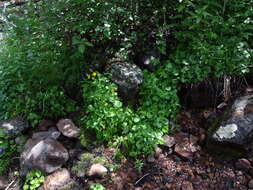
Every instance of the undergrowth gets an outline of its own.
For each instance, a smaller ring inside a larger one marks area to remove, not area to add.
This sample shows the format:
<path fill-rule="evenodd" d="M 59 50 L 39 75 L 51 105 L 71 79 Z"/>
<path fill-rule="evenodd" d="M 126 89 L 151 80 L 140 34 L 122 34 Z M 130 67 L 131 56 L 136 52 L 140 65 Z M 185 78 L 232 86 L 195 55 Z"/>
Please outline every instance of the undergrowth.
<path fill-rule="evenodd" d="M 253 25 L 252 0 L 211 1 L 205 0 L 200 1 L 190 0 L 177 1 L 147 0 L 132 1 L 128 3 L 122 0 L 117 1 L 111 0 L 102 1 L 96 0 L 89 1 L 75 0 L 46 0 L 35 3 L 31 1 L 19 10 L 12 10 L 10 14 L 3 13 L 7 20 L 4 26 L 5 36 L 1 41 L 0 58 L 0 82 L 1 118 L 7 118 L 21 115 L 27 118 L 34 126 L 44 117 L 57 119 L 76 109 L 76 104 L 84 109 L 82 132 L 84 136 L 88 129 L 96 132 L 97 138 L 103 141 L 110 142 L 132 156 L 144 154 L 150 154 L 156 145 L 162 143 L 162 135 L 171 131 L 168 121 L 175 120 L 180 107 L 177 92 L 183 83 L 191 83 L 203 80 L 209 76 L 218 77 L 223 75 L 242 74 L 249 72 L 252 66 L 252 33 Z M 110 58 L 117 57 L 130 59 L 129 55 L 152 48 L 159 50 L 162 55 L 158 69 L 154 72 L 144 71 L 144 82 L 140 90 L 140 97 L 137 108 L 124 106 L 118 96 L 116 85 L 111 83 L 110 78 L 104 71 Z M 95 70 L 101 73 L 87 80 L 85 75 Z"/>

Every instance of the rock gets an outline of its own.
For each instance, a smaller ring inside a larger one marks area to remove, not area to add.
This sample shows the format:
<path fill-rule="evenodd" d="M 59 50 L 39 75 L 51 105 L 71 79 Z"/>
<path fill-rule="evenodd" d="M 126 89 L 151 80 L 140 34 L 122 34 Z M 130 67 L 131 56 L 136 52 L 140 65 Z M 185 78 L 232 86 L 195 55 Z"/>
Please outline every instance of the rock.
<path fill-rule="evenodd" d="M 60 137 L 60 132 L 58 131 L 51 131 L 53 132 L 49 131 L 45 131 L 41 132 L 38 132 L 33 134 L 32 138 L 36 138 L 40 137 L 44 138 L 42 137 L 49 137 L 54 139 L 58 139 L 59 135 Z"/>
<path fill-rule="evenodd" d="M 236 169 L 244 171 L 247 171 L 251 169 L 251 167 L 252 169 L 251 164 L 247 159 L 243 158 L 241 159 L 239 159 L 235 164 Z"/>
<path fill-rule="evenodd" d="M 194 143 L 196 142 L 190 140 L 195 138 L 189 138 L 189 135 L 185 133 L 179 133 L 175 135 L 175 143 L 176 141 L 175 149 L 174 151 L 180 156 L 190 160 L 192 159 L 195 152 L 201 149 L 200 148 L 200 147 Z"/>
<path fill-rule="evenodd" d="M 46 190 L 72 190 L 75 185 L 76 185 L 74 180 L 72 179 L 68 170 L 64 168 L 65 169 L 60 169 L 56 171 L 52 174 L 46 177 L 46 178 L 43 184 L 43 189 Z"/>
<path fill-rule="evenodd" d="M 151 163 L 155 162 L 155 157 L 153 155 L 149 155 L 147 158 L 147 162 Z"/>
<path fill-rule="evenodd" d="M 194 190 L 193 186 L 191 182 L 183 182 L 182 187 L 181 185 L 181 190 Z"/>
<path fill-rule="evenodd" d="M 175 145 L 175 141 L 174 137 L 168 135 L 164 135 L 163 137 L 164 143 L 163 145 L 169 148 L 173 147 Z"/>
<path fill-rule="evenodd" d="M 14 118 L 16 119 L 4 120 L 0 121 L 0 129 L 1 129 L 8 135 L 6 136 L 13 137 L 19 135 L 21 133 L 28 128 L 29 128 L 29 126 L 27 122 L 20 118 Z"/>
<path fill-rule="evenodd" d="M 163 150 L 161 148 L 157 147 L 155 147 L 155 157 L 158 158 L 161 153 L 162 155 Z"/>
<path fill-rule="evenodd" d="M 107 163 L 107 159 L 105 157 L 101 156 L 96 156 L 95 154 L 89 153 L 88 152 L 80 155 L 79 161 L 77 161 L 74 163 L 72 168 L 71 171 L 73 173 L 78 177 L 84 177 L 85 175 L 89 175 L 90 170 L 92 165 L 97 164 L 103 165 Z"/>
<path fill-rule="evenodd" d="M 252 139 L 253 135 L 253 95 L 249 95 L 251 96 L 244 96 L 237 99 L 235 101 L 231 108 L 227 112 L 226 111 L 222 117 L 223 119 L 219 122 L 218 123 L 217 128 L 214 132 L 211 137 L 211 140 L 217 143 L 222 144 L 228 144 L 228 145 L 237 147 L 245 150 L 249 143 Z"/>
<path fill-rule="evenodd" d="M 84 177 L 88 171 L 92 163 L 92 161 L 95 157 L 96 156 L 90 153 L 84 153 L 80 155 L 79 160 L 74 163 L 72 168 L 71 171 L 73 173 L 78 177 Z"/>
<path fill-rule="evenodd" d="M 251 179 L 248 184 L 248 187 L 251 189 L 253 189 L 253 179 Z"/>
<path fill-rule="evenodd" d="M 57 126 L 58 129 L 64 136 L 72 138 L 78 138 L 80 135 L 80 129 L 77 127 L 75 125 L 72 121 L 73 120 L 67 119 L 62 119 L 58 121 Z"/>
<path fill-rule="evenodd" d="M 0 189 L 5 189 L 8 185 L 8 179 L 6 177 L 2 176 L 0 176 Z"/>
<path fill-rule="evenodd" d="M 107 168 L 106 168 L 101 164 L 93 164 L 89 170 L 88 173 L 89 176 L 101 176 L 99 177 L 106 175 L 108 171 Z"/>
<path fill-rule="evenodd" d="M 24 175 L 30 170 L 33 169 L 37 169 L 42 171 L 43 172 L 47 173 L 51 173 L 58 169 L 67 161 L 69 157 L 68 152 L 63 146 L 63 145 L 54 139 L 52 138 L 46 137 L 48 138 L 42 137 L 37 137 L 35 138 L 29 139 L 25 145 L 23 152 L 22 151 L 20 159 L 21 169 L 21 174 Z"/>
<path fill-rule="evenodd" d="M 137 65 L 131 64 L 127 62 L 114 62 L 111 67 L 112 77 L 112 81 L 116 84 L 118 85 L 118 90 L 119 94 L 122 98 L 125 103 L 133 103 L 135 102 L 137 98 L 138 92 L 140 86 L 143 82 L 143 74 L 141 70 Z"/>

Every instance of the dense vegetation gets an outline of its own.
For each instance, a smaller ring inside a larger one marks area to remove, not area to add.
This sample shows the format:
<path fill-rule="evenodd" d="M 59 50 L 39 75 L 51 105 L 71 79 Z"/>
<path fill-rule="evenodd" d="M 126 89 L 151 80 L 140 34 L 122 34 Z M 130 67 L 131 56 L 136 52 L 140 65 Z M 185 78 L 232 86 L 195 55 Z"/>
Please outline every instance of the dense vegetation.
<path fill-rule="evenodd" d="M 26 117 L 35 128 L 42 118 L 50 118 L 55 119 L 82 108 L 82 138 L 86 138 L 86 132 L 91 130 L 97 134 L 97 138 L 103 141 L 110 142 L 117 147 L 121 147 L 124 152 L 132 156 L 151 153 L 156 145 L 162 143 L 162 135 L 172 130 L 169 121 L 175 120 L 179 107 L 178 91 L 183 83 L 190 83 L 200 81 L 210 76 L 215 77 L 234 74 L 244 74 L 249 72 L 252 64 L 252 41 L 253 21 L 252 0 L 215 0 L 211 1 L 205 0 L 198 1 L 192 0 L 173 1 L 151 0 L 132 0 L 128 2 L 121 0 L 43 0 L 35 3 L 31 1 L 19 9 L 13 8 L 9 14 L 4 14 L 9 22 L 4 23 L 5 38 L 1 41 L 0 66 L 1 74 L 0 79 L 1 119 L 19 116 Z M 149 50 L 159 50 L 161 59 L 155 61 L 159 66 L 155 72 L 144 71 L 144 83 L 141 87 L 140 96 L 137 107 L 123 104 L 117 94 L 117 86 L 110 81 L 110 75 L 105 71 L 110 59 L 115 58 L 132 60 L 134 56 Z"/>

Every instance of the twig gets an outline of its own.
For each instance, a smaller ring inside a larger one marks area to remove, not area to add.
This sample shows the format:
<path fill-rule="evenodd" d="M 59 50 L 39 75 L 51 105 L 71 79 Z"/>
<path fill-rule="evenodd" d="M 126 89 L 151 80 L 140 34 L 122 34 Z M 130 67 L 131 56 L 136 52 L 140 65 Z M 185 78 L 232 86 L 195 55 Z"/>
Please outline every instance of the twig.
<path fill-rule="evenodd" d="M 149 175 L 151 174 L 148 173 L 146 174 L 140 178 L 140 179 L 135 182 L 135 186 L 136 185 L 144 178 Z"/>
<path fill-rule="evenodd" d="M 16 179 L 12 181 L 5 189 L 6 190 L 8 190 L 15 181 Z"/>

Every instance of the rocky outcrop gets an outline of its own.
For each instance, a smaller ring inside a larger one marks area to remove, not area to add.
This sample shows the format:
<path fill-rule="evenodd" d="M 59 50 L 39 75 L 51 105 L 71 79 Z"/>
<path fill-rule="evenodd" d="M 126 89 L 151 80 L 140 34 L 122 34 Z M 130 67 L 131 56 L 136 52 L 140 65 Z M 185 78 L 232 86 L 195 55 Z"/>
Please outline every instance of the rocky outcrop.
<path fill-rule="evenodd" d="M 112 81 L 116 84 L 118 85 L 118 91 L 120 95 L 123 99 L 125 103 L 131 103 L 135 102 L 138 92 L 140 86 L 143 82 L 143 74 L 140 68 L 137 66 L 133 64 L 126 62 L 114 62 L 111 67 L 112 77 Z"/>
<path fill-rule="evenodd" d="M 231 108 L 226 112 L 224 114 L 221 121 L 217 123 L 217 126 L 213 133 L 211 135 L 211 140 L 218 143 L 223 144 L 227 144 L 234 145 L 237 147 L 245 149 L 249 144 L 252 140 L 253 134 L 253 95 L 248 95 L 250 96 L 244 96 L 237 99 L 235 101 Z"/>
<path fill-rule="evenodd" d="M 21 169 L 21 174 L 25 175 L 29 170 L 33 169 L 37 169 L 42 171 L 43 172 L 47 173 L 51 173 L 58 169 L 68 160 L 69 156 L 68 152 L 61 143 L 60 143 L 54 139 L 49 137 L 38 137 L 30 139 L 29 139 L 25 145 L 23 152 L 22 151 L 20 159 Z"/>

